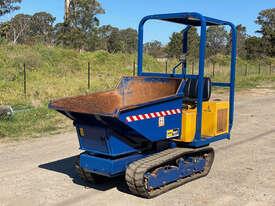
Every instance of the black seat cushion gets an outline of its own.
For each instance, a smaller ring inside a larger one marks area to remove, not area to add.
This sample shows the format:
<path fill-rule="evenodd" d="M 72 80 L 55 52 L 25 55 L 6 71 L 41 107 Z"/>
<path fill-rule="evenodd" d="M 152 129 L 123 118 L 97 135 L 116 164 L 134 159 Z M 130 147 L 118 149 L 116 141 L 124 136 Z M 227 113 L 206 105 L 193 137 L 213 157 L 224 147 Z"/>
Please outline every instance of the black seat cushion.
<path fill-rule="evenodd" d="M 188 79 L 185 86 L 184 97 L 185 95 L 186 100 L 195 102 L 196 100 L 197 102 L 198 94 L 198 79 Z M 207 77 L 203 79 L 203 101 L 207 101 L 210 99 L 211 95 L 211 79 Z"/>

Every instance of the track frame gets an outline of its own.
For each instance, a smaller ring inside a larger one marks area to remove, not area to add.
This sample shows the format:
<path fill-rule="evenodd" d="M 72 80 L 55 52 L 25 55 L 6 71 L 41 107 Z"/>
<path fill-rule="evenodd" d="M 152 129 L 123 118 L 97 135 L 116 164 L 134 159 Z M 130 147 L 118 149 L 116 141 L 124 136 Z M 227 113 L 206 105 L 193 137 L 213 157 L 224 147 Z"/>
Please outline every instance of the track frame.
<path fill-rule="evenodd" d="M 128 186 L 131 192 L 135 195 L 145 198 L 151 198 L 155 197 L 184 184 L 191 181 L 208 175 L 214 160 L 214 149 L 209 147 L 205 148 L 199 149 L 177 148 L 168 149 L 164 151 L 140 160 L 136 161 L 129 165 L 126 171 L 125 178 Z M 196 156 L 205 157 L 205 165 L 203 170 L 196 171 L 187 176 L 180 177 L 174 181 L 170 182 L 166 182 L 161 186 L 157 188 L 152 188 L 148 187 L 148 181 L 145 175 L 153 169 L 157 169 L 158 167 L 162 167 L 168 164 L 172 161 L 175 161 L 183 157 L 194 157 Z"/>

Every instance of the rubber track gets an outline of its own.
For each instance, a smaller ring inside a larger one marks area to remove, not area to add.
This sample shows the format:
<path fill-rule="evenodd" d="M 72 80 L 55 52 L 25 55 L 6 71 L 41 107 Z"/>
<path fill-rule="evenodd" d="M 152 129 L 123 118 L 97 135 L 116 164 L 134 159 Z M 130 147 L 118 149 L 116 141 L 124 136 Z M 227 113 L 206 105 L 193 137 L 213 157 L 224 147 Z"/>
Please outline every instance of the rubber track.
<path fill-rule="evenodd" d="M 145 198 L 152 198 L 164 193 L 179 186 L 196 179 L 206 176 L 209 172 L 213 162 L 214 158 L 214 150 L 211 148 L 196 149 L 182 148 L 175 148 L 169 149 L 164 151 L 148 157 L 137 161 L 129 165 L 126 171 L 125 178 L 128 186 L 131 192 L 135 195 Z M 144 177 L 145 174 L 152 169 L 165 164 L 165 163 L 176 160 L 186 155 L 190 155 L 197 156 L 195 155 L 208 154 L 206 158 L 206 165 L 204 171 L 200 173 L 197 173 L 169 184 L 157 189 L 149 191 L 146 187 L 146 183 Z"/>

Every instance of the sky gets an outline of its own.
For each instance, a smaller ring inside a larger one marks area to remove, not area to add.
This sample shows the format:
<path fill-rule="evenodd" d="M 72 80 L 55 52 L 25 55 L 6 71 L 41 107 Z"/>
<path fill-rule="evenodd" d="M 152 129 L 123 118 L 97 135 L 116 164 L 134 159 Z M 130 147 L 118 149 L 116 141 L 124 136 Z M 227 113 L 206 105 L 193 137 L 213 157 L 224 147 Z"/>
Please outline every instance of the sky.
<path fill-rule="evenodd" d="M 105 14 L 98 16 L 100 20 L 100 24 L 103 25 L 109 24 L 122 29 L 130 27 L 137 29 L 140 20 L 143 16 L 154 14 L 182 12 L 199 12 L 206 16 L 228 21 L 230 21 L 236 25 L 241 24 L 247 27 L 247 33 L 250 35 L 256 35 L 255 31 L 260 28 L 255 24 L 255 20 L 259 12 L 264 9 L 275 7 L 275 0 L 99 0 L 102 6 L 105 10 Z M 64 0 L 23 0 L 21 4 L 21 9 L 20 11 L 4 17 L 6 19 L 10 18 L 17 13 L 33 14 L 40 11 L 45 11 L 50 13 L 57 18 L 57 22 L 62 22 L 64 14 Z M 181 26 L 171 23 L 164 23 L 152 22 L 145 26 L 145 41 L 159 40 L 164 43 L 167 43 L 172 32 L 182 30 Z"/>

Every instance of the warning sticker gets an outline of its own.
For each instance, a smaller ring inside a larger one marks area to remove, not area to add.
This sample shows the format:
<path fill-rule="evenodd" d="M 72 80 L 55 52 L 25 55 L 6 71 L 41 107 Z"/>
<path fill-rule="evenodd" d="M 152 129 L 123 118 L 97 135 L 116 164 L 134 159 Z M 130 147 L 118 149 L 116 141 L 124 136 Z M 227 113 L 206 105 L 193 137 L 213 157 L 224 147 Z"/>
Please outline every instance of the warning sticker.
<path fill-rule="evenodd" d="M 161 127 L 165 126 L 165 117 L 159 117 L 158 126 Z"/>
<path fill-rule="evenodd" d="M 180 136 L 179 135 L 179 128 L 175 128 L 177 129 L 173 129 L 167 130 L 167 133 L 166 138 L 171 138 Z"/>

